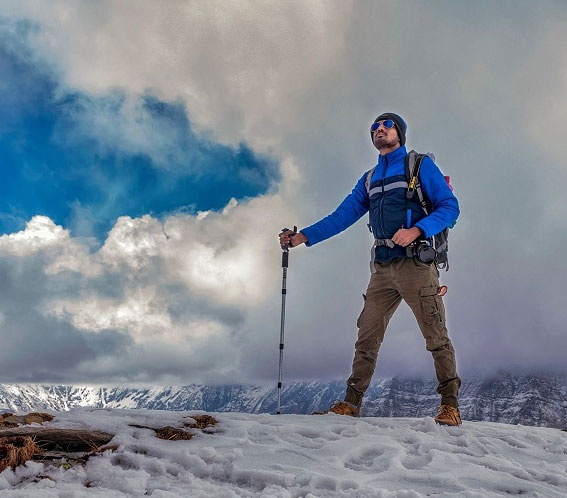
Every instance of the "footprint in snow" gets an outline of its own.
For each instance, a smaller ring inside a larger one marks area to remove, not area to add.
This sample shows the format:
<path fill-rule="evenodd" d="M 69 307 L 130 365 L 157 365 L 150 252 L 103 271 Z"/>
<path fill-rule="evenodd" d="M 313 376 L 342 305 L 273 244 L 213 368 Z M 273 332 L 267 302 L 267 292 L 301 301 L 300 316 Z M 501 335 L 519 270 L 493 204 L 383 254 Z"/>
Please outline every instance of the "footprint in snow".
<path fill-rule="evenodd" d="M 375 460 L 384 455 L 384 451 L 374 447 L 359 451 L 357 455 L 349 458 L 344 462 L 344 467 L 357 471 L 382 471 L 386 468 Z"/>

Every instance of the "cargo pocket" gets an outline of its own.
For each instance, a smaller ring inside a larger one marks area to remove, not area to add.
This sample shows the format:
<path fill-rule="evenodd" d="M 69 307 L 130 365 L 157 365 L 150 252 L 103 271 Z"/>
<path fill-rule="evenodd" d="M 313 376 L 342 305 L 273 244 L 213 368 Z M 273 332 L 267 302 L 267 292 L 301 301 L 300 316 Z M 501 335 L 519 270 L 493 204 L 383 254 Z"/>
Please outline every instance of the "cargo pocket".
<path fill-rule="evenodd" d="M 366 296 L 363 292 L 363 297 L 364 303 L 363 308 L 356 322 L 357 327 L 360 328 L 360 323 L 362 316 L 364 312 L 366 300 Z"/>
<path fill-rule="evenodd" d="M 442 304 L 440 303 L 441 299 L 437 294 L 438 292 L 438 287 L 423 287 L 420 291 L 420 296 L 424 321 L 429 325 L 433 325 L 442 321 L 442 315 L 440 311 Z"/>

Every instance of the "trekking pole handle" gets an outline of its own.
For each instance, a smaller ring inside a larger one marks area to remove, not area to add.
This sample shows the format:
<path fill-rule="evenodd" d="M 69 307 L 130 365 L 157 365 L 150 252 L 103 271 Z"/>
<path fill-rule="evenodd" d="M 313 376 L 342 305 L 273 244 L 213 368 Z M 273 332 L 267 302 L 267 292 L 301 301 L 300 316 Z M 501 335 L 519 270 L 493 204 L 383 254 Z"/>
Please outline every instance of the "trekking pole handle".
<path fill-rule="evenodd" d="M 297 234 L 297 226 L 294 226 L 293 229 L 293 233 L 296 234 Z M 288 228 L 282 228 L 282 233 L 287 231 L 291 229 Z M 286 245 L 284 248 L 284 250 L 288 250 L 289 249 L 289 245 Z"/>
<path fill-rule="evenodd" d="M 282 257 L 282 267 L 287 269 L 288 265 L 289 253 L 289 244 L 283 248 Z M 297 226 L 294 226 L 293 231 L 295 235 L 297 232 Z M 282 232 L 289 230 L 288 228 L 284 228 L 283 227 Z"/>

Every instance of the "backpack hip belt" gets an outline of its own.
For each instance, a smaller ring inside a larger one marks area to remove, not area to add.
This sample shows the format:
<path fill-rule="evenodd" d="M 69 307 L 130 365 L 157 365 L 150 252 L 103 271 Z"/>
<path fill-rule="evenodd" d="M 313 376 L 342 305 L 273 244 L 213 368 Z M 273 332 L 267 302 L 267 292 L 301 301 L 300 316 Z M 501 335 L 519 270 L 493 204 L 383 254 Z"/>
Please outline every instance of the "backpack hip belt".
<path fill-rule="evenodd" d="M 392 239 L 375 239 L 375 242 L 374 247 L 385 247 L 394 248 L 396 244 L 394 243 Z"/>
<path fill-rule="evenodd" d="M 374 247 L 385 247 L 394 248 L 396 245 L 392 239 L 375 239 Z M 406 246 L 406 257 L 413 257 L 417 256 L 417 247 L 415 242 L 412 242 L 410 245 Z M 427 239 L 430 240 L 432 239 Z"/>

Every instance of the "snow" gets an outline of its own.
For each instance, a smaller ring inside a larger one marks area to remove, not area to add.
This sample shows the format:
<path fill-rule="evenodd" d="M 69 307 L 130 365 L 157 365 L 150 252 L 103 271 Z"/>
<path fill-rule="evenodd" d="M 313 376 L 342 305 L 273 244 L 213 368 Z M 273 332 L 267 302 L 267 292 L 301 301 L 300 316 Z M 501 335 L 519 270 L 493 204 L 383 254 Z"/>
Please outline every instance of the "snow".
<path fill-rule="evenodd" d="M 182 427 L 188 416 L 204 412 L 170 412 L 145 410 L 77 409 L 69 412 L 52 413 L 57 416 L 50 426 L 108 431 L 116 435 L 111 443 L 119 445 L 118 449 L 91 458 L 85 466 L 77 465 L 69 468 L 51 463 L 29 462 L 13 471 L 9 468 L 0 474 L 0 497 L 103 497 L 107 498 L 149 496 L 164 498 L 181 497 L 206 498 L 300 498 L 338 497 L 351 498 L 419 498 L 429 496 L 441 497 L 486 498 L 512 496 L 551 498 L 567 496 L 567 433 L 554 429 L 467 421 L 460 427 L 440 427 L 430 418 L 353 418 L 334 415 L 317 416 L 228 413 L 213 413 L 219 424 L 202 432 L 194 428 L 195 438 L 184 441 L 167 441 L 156 438 L 152 430 L 130 427 L 135 424 L 159 428 L 167 425 Z"/>

